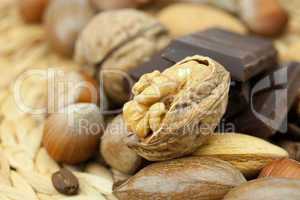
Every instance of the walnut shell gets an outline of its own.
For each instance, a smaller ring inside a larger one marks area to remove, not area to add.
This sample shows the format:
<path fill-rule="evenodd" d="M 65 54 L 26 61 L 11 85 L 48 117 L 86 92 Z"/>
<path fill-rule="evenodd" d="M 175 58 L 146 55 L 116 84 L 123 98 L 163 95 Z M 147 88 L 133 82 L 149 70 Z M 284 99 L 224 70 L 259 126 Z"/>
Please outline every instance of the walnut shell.
<path fill-rule="evenodd" d="M 257 179 L 243 184 L 238 187 L 233 189 L 225 196 L 224 200 L 254 200 L 252 199 L 259 200 L 281 200 L 285 199 L 294 200 L 300 199 L 300 180 L 291 179 L 283 178 L 260 178 L 262 179 Z"/>
<path fill-rule="evenodd" d="M 116 169 L 126 174 L 131 174 L 135 172 L 139 169 L 142 163 L 142 158 L 138 155 L 132 150 L 128 148 L 124 140 L 127 137 L 128 133 L 124 123 L 122 115 L 120 115 L 115 118 L 109 123 L 101 140 L 101 153 L 103 157 L 107 164 Z"/>
<path fill-rule="evenodd" d="M 103 78 L 100 73 L 99 77 L 104 79 L 104 86 L 106 93 L 114 102 L 122 104 L 128 100 L 130 92 L 127 90 L 130 86 L 130 79 L 127 75 L 127 72 L 131 69 L 135 68 L 148 59 L 155 53 L 165 47 L 169 43 L 169 38 L 166 30 L 155 18 L 140 11 L 129 9 L 121 9 L 123 10 L 106 11 L 94 17 L 81 34 L 77 42 L 76 47 L 75 59 L 80 63 L 90 67 L 89 71 L 93 71 L 96 73 L 103 72 Z M 126 82 L 124 84 L 124 78 Z"/>
<path fill-rule="evenodd" d="M 223 66 L 208 57 L 197 56 L 188 57 L 161 73 L 157 71 L 143 75 L 133 88 L 134 99 L 124 105 L 123 112 L 124 120 L 128 128 L 129 132 L 133 133 L 127 138 L 129 147 L 133 149 L 141 156 L 151 161 L 164 160 L 175 158 L 190 154 L 205 142 L 207 135 L 211 134 L 219 123 L 226 109 L 230 82 L 230 76 Z"/>
<path fill-rule="evenodd" d="M 215 158 L 203 157 L 201 158 L 193 157 L 192 157 L 178 159 L 152 164 L 143 169 L 114 190 L 115 195 L 121 200 L 162 200 L 160 199 L 177 200 L 185 199 L 194 200 L 221 200 L 229 190 L 245 182 L 246 181 L 242 174 L 230 164 L 224 161 Z"/>

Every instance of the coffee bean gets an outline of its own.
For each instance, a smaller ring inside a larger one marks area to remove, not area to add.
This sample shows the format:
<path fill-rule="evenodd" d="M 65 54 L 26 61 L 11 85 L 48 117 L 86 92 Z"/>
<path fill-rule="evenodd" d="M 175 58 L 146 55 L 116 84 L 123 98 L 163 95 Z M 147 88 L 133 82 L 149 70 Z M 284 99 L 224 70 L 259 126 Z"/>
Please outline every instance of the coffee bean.
<path fill-rule="evenodd" d="M 78 179 L 75 176 L 72 172 L 66 169 L 61 169 L 61 170 L 57 172 L 52 175 L 52 181 L 53 185 L 58 192 L 67 195 L 75 195 L 78 193 L 79 185 Z"/>

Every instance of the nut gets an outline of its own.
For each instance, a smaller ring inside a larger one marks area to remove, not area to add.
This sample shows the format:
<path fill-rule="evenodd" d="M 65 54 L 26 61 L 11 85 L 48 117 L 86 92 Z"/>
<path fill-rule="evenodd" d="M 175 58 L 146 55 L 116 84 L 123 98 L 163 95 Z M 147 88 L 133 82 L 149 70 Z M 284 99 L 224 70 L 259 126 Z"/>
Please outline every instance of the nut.
<path fill-rule="evenodd" d="M 133 133 L 128 138 L 127 142 L 130 148 L 134 149 L 138 154 L 147 159 L 153 161 L 170 159 L 190 154 L 205 142 L 207 135 L 211 134 L 219 123 L 225 111 L 227 105 L 230 80 L 230 75 L 222 66 L 208 57 L 194 56 L 185 59 L 161 73 L 157 71 L 143 75 L 133 88 L 133 92 L 134 96 L 133 100 L 126 103 L 123 109 L 123 116 L 129 132 Z"/>
<path fill-rule="evenodd" d="M 65 168 L 57 172 L 52 175 L 52 181 L 53 185 L 57 191 L 63 194 L 68 195 L 76 195 L 78 192 L 79 186 L 79 182 L 78 180 L 73 173 Z"/>
<path fill-rule="evenodd" d="M 83 72 L 72 71 L 64 72 L 63 71 L 63 75 L 51 77 L 51 79 L 57 82 L 48 82 L 51 87 L 49 93 L 52 94 L 48 96 L 48 113 L 53 113 L 58 111 L 64 107 L 76 103 L 92 103 L 96 104 L 99 99 L 99 87 L 97 81 L 91 76 Z M 52 91 L 53 92 L 57 92 L 57 94 L 53 95 Z"/>
<path fill-rule="evenodd" d="M 114 183 L 114 187 L 116 187 L 120 185 L 130 178 L 131 176 L 131 175 L 123 173 L 115 169 L 112 169 L 113 179 Z"/>
<path fill-rule="evenodd" d="M 119 115 L 110 123 L 108 125 L 101 140 L 101 153 L 104 159 L 111 167 L 116 169 L 126 174 L 131 174 L 135 172 L 140 168 L 143 159 L 132 150 L 128 148 L 124 140 L 127 137 L 128 133 L 124 123 L 122 115 Z"/>
<path fill-rule="evenodd" d="M 92 5 L 99 10 L 119 9 L 122 8 L 133 8 L 138 7 L 150 2 L 152 0 L 91 0 Z"/>
<path fill-rule="evenodd" d="M 240 5 L 240 12 L 241 17 L 248 26 L 250 30 L 258 34 L 269 36 L 273 36 L 282 33 L 285 29 L 288 23 L 288 14 L 279 3 L 278 0 L 241 0 Z"/>
<path fill-rule="evenodd" d="M 103 78 L 105 91 L 108 96 L 113 101 L 118 104 L 122 104 L 127 101 L 129 97 L 129 93 L 128 89 L 131 85 L 130 78 L 126 75 L 129 70 L 137 67 L 148 59 L 155 53 L 165 47 L 169 43 L 169 38 L 166 30 L 155 18 L 140 11 L 129 9 L 124 9 L 120 10 L 103 12 L 91 20 L 91 21 L 82 32 L 76 44 L 76 53 L 75 57 L 78 62 L 84 66 L 88 65 L 90 68 L 86 70 L 93 71 L 99 78 Z"/>
<path fill-rule="evenodd" d="M 39 22 L 42 20 L 43 16 L 48 4 L 48 0 L 21 0 L 20 2 L 19 0 L 19 5 L 20 13 L 24 21 L 25 21 L 29 23 L 34 23 Z"/>
<path fill-rule="evenodd" d="M 266 166 L 264 167 L 259 176 L 260 177 L 270 177 L 289 178 L 300 179 L 300 163 L 294 160 L 288 159 L 280 159 L 282 160 L 277 160 L 272 162 Z"/>
<path fill-rule="evenodd" d="M 168 6 L 160 11 L 158 15 L 159 20 L 168 28 L 172 37 L 175 38 L 193 33 L 199 31 L 214 27 L 219 27 L 228 30 L 243 34 L 247 32 L 246 27 L 236 18 L 232 16 L 226 12 L 220 9 L 205 5 L 200 5 L 185 3 L 175 3 Z"/>
<path fill-rule="evenodd" d="M 91 7 L 88 0 L 52 0 L 47 10 L 45 18 L 45 23 L 49 41 L 55 51 L 62 55 L 67 56 L 72 56 L 75 45 L 75 43 L 80 32 L 88 22 L 94 14 L 94 12 Z"/>
<path fill-rule="evenodd" d="M 237 187 L 232 190 L 225 196 L 224 200 L 266 200 L 266 199 L 273 200 L 281 200 L 286 199 L 293 200 L 300 199 L 300 180 L 281 178 L 272 178 L 268 177 L 268 178 L 257 179 L 243 184 Z"/>
<path fill-rule="evenodd" d="M 97 151 L 102 133 L 103 127 L 102 120 L 102 116 L 99 109 L 96 105 L 92 104 L 80 103 L 82 104 L 76 104 L 70 105 L 56 113 L 51 114 L 49 118 L 46 120 L 44 128 L 43 144 L 47 150 L 50 156 L 55 160 L 59 162 L 63 162 L 69 164 L 76 164 L 85 161 L 91 157 Z"/>
<path fill-rule="evenodd" d="M 229 162 L 242 172 L 246 177 L 252 177 L 258 174 L 262 168 L 266 166 L 270 162 L 277 159 L 284 158 L 288 157 L 288 153 L 284 150 L 266 141 L 252 136 L 240 134 L 232 133 L 222 133 L 209 136 L 207 143 L 199 148 L 194 154 L 196 156 L 211 156 L 216 157 Z"/>
<path fill-rule="evenodd" d="M 114 194 L 121 200 L 155 200 L 162 199 L 175 200 L 179 199 L 200 200 L 208 199 L 215 200 L 221 200 L 229 190 L 245 182 L 246 181 L 242 174 L 229 163 L 218 159 L 212 158 L 187 157 L 153 164 L 147 166 L 114 190 Z"/>
<path fill-rule="evenodd" d="M 286 141 L 282 141 L 278 144 L 283 148 L 289 153 L 289 157 L 292 159 L 299 161 L 300 161 L 300 142 L 288 141 L 287 139 Z"/>

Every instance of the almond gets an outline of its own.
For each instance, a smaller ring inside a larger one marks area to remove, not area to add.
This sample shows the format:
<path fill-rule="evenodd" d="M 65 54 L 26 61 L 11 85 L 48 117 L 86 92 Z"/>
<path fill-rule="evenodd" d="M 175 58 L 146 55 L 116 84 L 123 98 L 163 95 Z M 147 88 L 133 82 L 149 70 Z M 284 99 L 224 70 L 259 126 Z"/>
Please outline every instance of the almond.
<path fill-rule="evenodd" d="M 237 168 L 247 177 L 251 177 L 258 174 L 262 168 L 266 166 L 270 162 L 274 160 L 288 157 L 288 154 L 285 150 L 262 139 L 247 135 L 234 133 L 220 133 L 211 135 L 208 139 L 206 144 L 200 147 L 194 154 L 196 156 L 210 156 L 222 159 L 229 162 Z"/>

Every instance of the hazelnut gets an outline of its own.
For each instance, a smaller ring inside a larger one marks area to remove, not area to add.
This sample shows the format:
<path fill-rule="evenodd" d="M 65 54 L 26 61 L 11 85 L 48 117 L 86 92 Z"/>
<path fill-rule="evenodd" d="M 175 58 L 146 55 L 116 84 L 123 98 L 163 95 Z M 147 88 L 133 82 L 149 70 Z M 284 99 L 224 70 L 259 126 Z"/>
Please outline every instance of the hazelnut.
<path fill-rule="evenodd" d="M 267 36 L 272 36 L 280 34 L 284 31 L 288 23 L 288 15 L 284 8 L 279 4 L 278 0 L 241 0 L 239 13 L 244 22 L 248 25 L 249 29 L 255 33 Z"/>
<path fill-rule="evenodd" d="M 259 176 L 260 177 L 272 177 L 285 178 L 289 178 L 300 179 L 300 163 L 294 160 L 290 159 L 280 159 L 282 160 L 277 160 L 270 163 L 266 166 L 264 167 Z"/>
<path fill-rule="evenodd" d="M 231 190 L 224 198 L 224 200 L 251 200 L 255 199 L 256 200 L 293 200 L 300 199 L 300 180 L 283 178 L 274 178 L 268 177 L 264 178 L 258 179 L 244 183 L 237 187 Z"/>
<path fill-rule="evenodd" d="M 126 74 L 132 69 L 136 68 L 168 44 L 169 38 L 166 30 L 155 18 L 140 11 L 132 9 L 121 9 L 112 11 L 102 12 L 91 20 L 89 24 L 85 27 L 76 43 L 75 59 L 80 65 L 87 66 L 86 70 L 94 72 L 95 76 L 99 77 L 99 81 L 103 81 L 105 92 L 113 104 L 114 103 L 120 105 L 128 101 L 130 94 L 129 88 L 131 87 L 132 79 Z"/>
<path fill-rule="evenodd" d="M 241 173 L 229 163 L 219 159 L 204 157 L 200 158 L 196 157 L 187 157 L 153 164 L 149 165 L 130 178 L 125 182 L 114 189 L 114 194 L 121 200 L 141 200 L 139 199 L 148 200 L 161 199 L 176 200 L 180 199 L 199 200 L 221 200 L 228 191 L 233 188 L 247 181 L 246 180 Z"/>
<path fill-rule="evenodd" d="M 129 147 L 136 151 L 139 155 L 150 161 L 166 160 L 180 157 L 191 154 L 204 144 L 207 138 L 216 128 L 225 112 L 227 106 L 230 81 L 230 76 L 228 71 L 221 65 L 208 57 L 198 56 L 194 56 L 186 58 L 162 72 L 156 71 L 143 75 L 133 87 L 132 92 L 134 95 L 133 99 L 125 104 L 123 108 L 123 117 L 129 132 L 132 133 L 128 138 L 127 142 Z"/>
<path fill-rule="evenodd" d="M 48 91 L 49 94 L 48 99 L 48 113 L 53 113 L 68 105 L 76 103 L 92 103 L 96 104 L 99 100 L 99 87 L 97 81 L 91 76 L 84 72 L 71 71 L 67 71 L 60 75 L 51 78 L 56 82 L 50 83 L 51 88 L 47 88 L 51 91 Z"/>
<path fill-rule="evenodd" d="M 146 4 L 147 3 L 148 3 L 152 0 L 90 0 L 93 6 L 98 10 L 107 10 L 112 9 L 129 8 L 135 8 Z"/>
<path fill-rule="evenodd" d="M 49 41 L 54 50 L 61 54 L 65 56 L 72 56 L 76 40 L 80 32 L 88 22 L 94 14 L 94 12 L 90 5 L 88 0 L 52 0 L 47 10 L 45 18 L 45 23 Z"/>
<path fill-rule="evenodd" d="M 76 164 L 85 161 L 91 157 L 97 151 L 100 140 L 103 130 L 103 123 L 102 116 L 98 107 L 93 104 L 82 103 L 70 105 L 60 110 L 60 112 L 51 114 L 45 123 L 44 130 L 43 140 L 43 144 L 51 157 L 56 161 L 65 163 L 70 164 Z"/>
<path fill-rule="evenodd" d="M 29 23 L 34 23 L 39 22 L 42 20 L 43 16 L 48 4 L 48 0 L 20 0 L 19 2 L 19 6 L 21 17 L 22 15 L 23 20 Z"/>
<path fill-rule="evenodd" d="M 101 153 L 103 157 L 107 164 L 116 169 L 126 174 L 131 174 L 137 171 L 141 165 L 143 159 L 132 150 L 128 148 L 124 140 L 129 134 L 124 123 L 122 115 L 119 115 L 109 123 L 107 127 L 101 140 Z"/>

